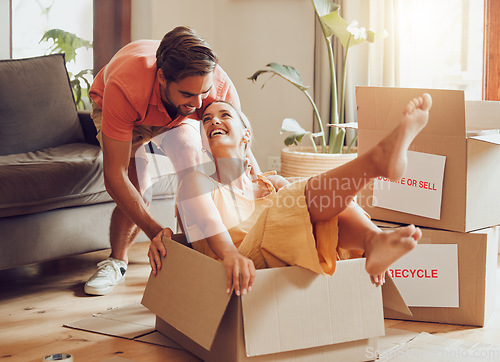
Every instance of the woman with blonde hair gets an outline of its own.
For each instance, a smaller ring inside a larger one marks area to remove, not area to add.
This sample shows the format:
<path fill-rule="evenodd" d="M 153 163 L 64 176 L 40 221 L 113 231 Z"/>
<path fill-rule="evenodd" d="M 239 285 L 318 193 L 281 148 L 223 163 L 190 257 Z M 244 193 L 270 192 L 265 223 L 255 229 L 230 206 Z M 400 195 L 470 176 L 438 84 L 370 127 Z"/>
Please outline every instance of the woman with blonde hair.
<path fill-rule="evenodd" d="M 347 254 L 366 257 L 366 270 L 376 284 L 383 284 L 385 272 L 393 262 L 414 248 L 421 236 L 420 228 L 410 225 L 388 231 L 381 231 L 352 199 L 372 179 L 381 176 L 394 180 L 401 178 L 407 166 L 406 154 L 411 142 L 426 125 L 432 100 L 428 93 L 409 102 L 403 111 L 400 123 L 389 135 L 369 151 L 346 164 L 313 177 L 292 183 L 277 175 L 260 175 L 253 177 L 245 155 L 252 135 L 249 122 L 243 114 L 228 102 L 216 101 L 207 106 L 202 117 L 202 137 L 204 145 L 216 165 L 216 172 L 210 176 L 194 171 L 180 183 L 177 204 L 180 224 L 193 248 L 223 262 L 227 272 L 227 291 L 234 287 L 237 296 L 251 291 L 257 269 L 290 265 L 298 265 L 319 274 L 333 275 L 337 259 Z M 150 262 L 154 275 L 161 266 L 158 248 L 152 247 L 149 253 Z"/>

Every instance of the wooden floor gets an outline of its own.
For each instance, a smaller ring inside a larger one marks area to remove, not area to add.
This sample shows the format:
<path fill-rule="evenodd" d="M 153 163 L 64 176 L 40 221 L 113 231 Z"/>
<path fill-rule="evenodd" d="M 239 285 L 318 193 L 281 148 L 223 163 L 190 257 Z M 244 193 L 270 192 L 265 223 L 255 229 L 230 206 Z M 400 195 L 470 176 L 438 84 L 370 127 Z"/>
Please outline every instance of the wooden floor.
<path fill-rule="evenodd" d="M 140 242 L 132 247 L 126 282 L 118 287 L 110 295 L 99 297 L 86 296 L 83 292 L 83 284 L 94 271 L 96 263 L 107 257 L 109 252 L 105 250 L 45 263 L 0 272 L 0 361 L 41 361 L 43 356 L 58 353 L 70 353 L 76 362 L 108 361 L 115 362 L 131 360 L 136 361 L 200 361 L 187 352 L 130 340 L 66 328 L 62 325 L 92 316 L 92 314 L 140 302 L 150 269 L 146 255 L 149 242 Z M 497 283 L 497 299 L 496 308 L 486 327 L 482 328 L 426 323 L 386 320 L 386 327 L 418 332 L 436 333 L 441 336 L 491 344 L 500 344 L 500 274 Z"/>

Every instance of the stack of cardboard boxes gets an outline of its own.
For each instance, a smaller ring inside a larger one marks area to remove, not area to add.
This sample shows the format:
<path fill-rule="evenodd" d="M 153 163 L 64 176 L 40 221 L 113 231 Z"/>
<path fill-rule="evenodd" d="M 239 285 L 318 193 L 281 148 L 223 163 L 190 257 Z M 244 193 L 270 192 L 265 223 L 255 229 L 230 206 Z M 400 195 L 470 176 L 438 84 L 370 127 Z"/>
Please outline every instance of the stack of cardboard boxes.
<path fill-rule="evenodd" d="M 359 135 L 359 154 L 363 154 L 387 135 L 400 121 L 403 109 L 409 100 L 426 92 L 432 95 L 433 101 L 428 124 L 412 143 L 408 157 L 408 168 L 402 179 L 397 182 L 379 178 L 365 188 L 361 193 L 358 200 L 361 205 L 381 227 L 394 227 L 403 224 L 414 224 L 422 228 L 422 237 L 416 249 L 394 264 L 390 273 L 412 313 L 412 317 L 386 309 L 385 318 L 392 318 L 479 326 L 483 326 L 495 305 L 495 279 L 497 266 L 498 228 L 500 221 L 500 157 L 500 102 L 465 102 L 463 91 L 364 87 L 358 87 L 357 92 Z"/>

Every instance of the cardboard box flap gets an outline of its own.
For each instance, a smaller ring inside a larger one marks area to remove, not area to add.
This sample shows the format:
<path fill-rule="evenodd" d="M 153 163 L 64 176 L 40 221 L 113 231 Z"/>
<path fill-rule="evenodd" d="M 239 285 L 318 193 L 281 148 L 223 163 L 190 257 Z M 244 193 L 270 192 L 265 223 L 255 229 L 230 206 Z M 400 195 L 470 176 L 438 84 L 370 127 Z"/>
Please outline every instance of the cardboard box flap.
<path fill-rule="evenodd" d="M 470 137 L 472 139 L 490 143 L 498 145 L 500 145 L 500 134 L 488 134 L 486 135 L 482 135 L 478 136 Z"/>
<path fill-rule="evenodd" d="M 500 133 L 500 130 L 498 129 L 490 129 L 486 130 L 476 129 L 467 129 L 467 138 L 475 137 L 479 136 L 483 136 L 495 134 L 495 135 Z"/>
<path fill-rule="evenodd" d="M 159 345 L 170 348 L 182 349 L 182 347 L 168 338 L 155 331 L 155 325 L 156 315 L 140 304 L 135 303 L 100 313 L 95 313 L 90 317 L 64 325 L 65 327 L 97 333 Z"/>
<path fill-rule="evenodd" d="M 405 108 L 409 101 L 415 97 L 418 97 L 425 92 L 430 94 L 433 98 L 433 102 L 431 110 L 429 114 L 429 121 L 426 127 L 422 130 L 421 135 L 429 135 L 461 137 L 465 140 L 466 134 L 465 105 L 464 92 L 459 90 L 447 90 L 404 88 L 380 87 L 356 87 L 357 115 L 360 132 L 368 130 L 383 130 L 387 132 L 391 131 L 399 123 Z"/>
<path fill-rule="evenodd" d="M 337 262 L 337 269 L 332 277 L 318 275 L 308 270 L 298 267 L 277 268 L 261 270 L 251 293 L 242 297 L 243 317 L 246 351 L 248 357 L 333 344 L 379 336 L 384 334 L 383 312 L 381 290 L 373 285 L 365 270 L 365 258 Z"/>
<path fill-rule="evenodd" d="M 399 291 L 393 280 L 387 272 L 385 278 L 386 279 L 385 283 L 382 287 L 382 292 L 383 304 L 384 308 L 399 312 L 409 316 L 413 315 Z"/>
<path fill-rule="evenodd" d="M 126 318 L 121 319 L 111 318 L 107 318 L 100 315 L 96 315 L 77 321 L 65 324 L 64 325 L 65 327 L 113 336 L 129 339 L 134 339 L 147 334 L 151 333 L 155 331 L 154 323 L 155 315 L 147 311 L 144 321 L 137 321 L 136 316 L 132 314 L 125 317 L 130 317 L 131 321 Z"/>
<path fill-rule="evenodd" d="M 465 101 L 465 107 L 466 121 L 467 129 L 481 129 L 485 130 L 490 129 L 500 129 L 500 102 L 496 101 Z"/>
<path fill-rule="evenodd" d="M 162 261 L 162 268 L 155 276 L 151 274 L 141 303 L 162 319 L 206 349 L 210 351 L 216 332 L 231 296 L 226 293 L 226 272 L 223 264 L 198 252 L 167 238 L 162 238 L 167 250 L 167 256 Z"/>

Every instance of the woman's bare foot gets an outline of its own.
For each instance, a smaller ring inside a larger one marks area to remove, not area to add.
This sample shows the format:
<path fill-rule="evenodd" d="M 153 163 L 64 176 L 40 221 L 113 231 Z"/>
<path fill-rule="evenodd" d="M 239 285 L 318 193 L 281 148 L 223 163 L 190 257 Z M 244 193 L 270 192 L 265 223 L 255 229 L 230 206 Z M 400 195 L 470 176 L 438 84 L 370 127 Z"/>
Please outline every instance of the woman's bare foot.
<path fill-rule="evenodd" d="M 385 273 L 391 264 L 410 251 L 416 246 L 418 241 L 422 235 L 421 230 L 413 225 L 408 226 L 384 231 L 370 231 L 366 238 L 365 243 L 366 269 L 367 273 L 371 275 L 376 284 L 384 284 L 379 281 L 385 280 Z"/>
<path fill-rule="evenodd" d="M 375 275 L 370 275 L 370 276 L 372 283 L 373 283 L 380 286 L 384 284 L 385 284 L 385 273 L 386 275 L 385 271 L 383 274 Z"/>
<path fill-rule="evenodd" d="M 411 143 L 418 134 L 427 124 L 430 109 L 432 105 L 432 98 L 428 93 L 424 93 L 421 97 L 415 98 L 408 103 L 404 111 L 399 125 L 375 147 L 373 155 L 375 163 L 378 167 L 379 176 L 383 176 L 395 181 L 399 180 L 403 175 L 407 166 L 407 152 Z"/>

